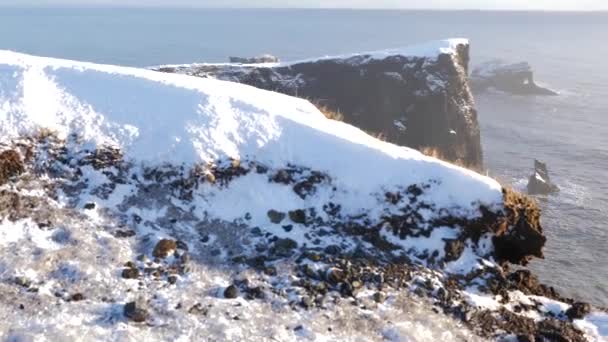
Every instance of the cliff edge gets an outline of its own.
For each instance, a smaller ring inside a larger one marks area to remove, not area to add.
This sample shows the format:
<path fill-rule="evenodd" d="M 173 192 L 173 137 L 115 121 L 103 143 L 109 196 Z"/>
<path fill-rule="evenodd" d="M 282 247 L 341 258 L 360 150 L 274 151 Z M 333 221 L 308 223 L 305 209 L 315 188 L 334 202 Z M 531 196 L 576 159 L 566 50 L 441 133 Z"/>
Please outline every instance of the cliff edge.
<path fill-rule="evenodd" d="M 314 59 L 285 63 L 247 64 L 199 64 L 156 67 L 158 71 L 221 79 L 246 84 L 260 88 L 308 99 L 314 103 L 341 113 L 345 121 L 375 135 L 379 135 L 393 143 L 418 149 L 431 149 L 444 159 L 478 169 L 482 167 L 482 154 L 479 126 L 474 101 L 468 84 L 469 42 L 465 39 L 450 39 L 407 48 Z"/>

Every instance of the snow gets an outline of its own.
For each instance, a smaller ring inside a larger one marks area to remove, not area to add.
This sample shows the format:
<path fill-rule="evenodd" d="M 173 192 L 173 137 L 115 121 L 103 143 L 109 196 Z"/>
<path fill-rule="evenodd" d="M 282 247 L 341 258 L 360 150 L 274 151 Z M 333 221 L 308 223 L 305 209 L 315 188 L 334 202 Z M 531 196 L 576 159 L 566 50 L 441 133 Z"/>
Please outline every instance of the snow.
<path fill-rule="evenodd" d="M 247 66 L 254 67 L 287 67 L 298 64 L 309 63 L 331 60 L 350 60 L 349 63 L 361 63 L 361 61 L 382 60 L 392 56 L 414 57 L 421 58 L 436 58 L 440 55 L 444 54 L 451 55 L 456 54 L 458 45 L 469 46 L 469 40 L 465 38 L 452 38 L 441 40 L 433 41 L 397 48 L 349 54 L 326 56 L 318 58 L 313 58 L 287 62 L 252 64 L 247 64 Z M 152 67 L 152 69 L 169 68 L 187 68 L 201 66 L 221 66 L 232 65 L 229 63 L 196 63 L 190 64 L 163 65 Z M 361 60 L 355 61 L 351 59 L 357 59 L 361 56 Z"/>
<path fill-rule="evenodd" d="M 586 332 L 587 336 L 590 341 L 597 342 L 604 342 L 608 341 L 608 314 L 600 312 L 595 312 L 588 315 L 582 320 L 575 320 L 575 325 L 580 329 Z"/>
<path fill-rule="evenodd" d="M 73 132 L 81 133 L 90 144 L 98 146 L 105 144 L 120 148 L 129 159 L 150 164 L 171 163 L 195 164 L 229 158 L 238 159 L 251 158 L 271 166 L 279 167 L 291 163 L 327 172 L 345 188 L 365 196 L 380 191 L 382 186 L 417 184 L 433 179 L 441 181 L 441 185 L 432 190 L 433 201 L 442 207 L 468 206 L 475 202 L 493 205 L 502 202 L 501 186 L 495 181 L 472 172 L 425 156 L 414 150 L 382 142 L 347 124 L 328 120 L 308 101 L 229 82 L 153 72 L 145 70 L 36 57 L 5 51 L 0 53 L 1 86 L 0 91 L 0 132 L 5 139 L 32 132 L 41 127 L 53 129 L 66 136 Z"/>

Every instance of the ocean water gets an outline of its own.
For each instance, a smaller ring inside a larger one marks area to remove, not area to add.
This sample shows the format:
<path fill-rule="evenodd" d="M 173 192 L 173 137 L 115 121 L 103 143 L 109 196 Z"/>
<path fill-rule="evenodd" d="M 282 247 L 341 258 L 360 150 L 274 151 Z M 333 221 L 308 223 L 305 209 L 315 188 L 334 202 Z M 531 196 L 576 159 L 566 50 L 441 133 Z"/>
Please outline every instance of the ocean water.
<path fill-rule="evenodd" d="M 50 9 L 0 8 L 0 48 L 40 55 L 122 65 L 143 66 L 178 63 L 226 61 L 228 56 L 248 56 L 270 53 L 286 60 L 405 46 L 410 44 L 451 37 L 465 37 L 471 39 L 473 64 L 496 58 L 511 62 L 529 61 L 536 72 L 536 80 L 562 93 L 557 97 L 525 97 L 494 93 L 477 96 L 486 166 L 489 174 L 507 184 L 523 190 L 536 158 L 547 162 L 553 178 L 562 190 L 558 195 L 538 198 L 544 211 L 543 222 L 548 239 L 546 259 L 533 262 L 532 267 L 543 280 L 568 295 L 608 307 L 608 133 L 608 43 L 608 13 L 572 13 L 393 11 L 317 10 L 217 10 L 151 9 Z"/>

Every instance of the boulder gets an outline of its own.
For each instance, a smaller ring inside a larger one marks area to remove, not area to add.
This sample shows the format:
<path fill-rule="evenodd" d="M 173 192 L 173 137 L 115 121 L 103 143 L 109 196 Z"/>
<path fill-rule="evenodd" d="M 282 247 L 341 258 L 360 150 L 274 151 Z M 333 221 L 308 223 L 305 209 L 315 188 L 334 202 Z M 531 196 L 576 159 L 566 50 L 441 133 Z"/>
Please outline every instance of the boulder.
<path fill-rule="evenodd" d="M 418 149 L 431 148 L 438 151 L 442 158 L 452 161 L 457 161 L 467 166 L 480 169 L 482 165 L 482 154 L 477 113 L 468 83 L 469 44 L 466 40 L 454 39 L 403 49 L 356 54 L 347 56 L 321 58 L 296 62 L 263 65 L 233 64 L 195 64 L 187 66 L 166 66 L 155 69 L 162 72 L 180 73 L 201 77 L 232 81 L 307 99 L 331 112 L 339 112 L 344 121 L 393 143 Z"/>
<path fill-rule="evenodd" d="M 558 95 L 558 93 L 552 90 L 540 86 L 535 83 L 532 68 L 529 63 L 523 62 L 511 64 L 505 63 L 499 60 L 494 60 L 482 64 L 476 67 L 471 73 L 470 80 L 472 90 L 476 93 L 482 92 L 490 88 L 509 93 L 519 95 Z"/>
<path fill-rule="evenodd" d="M 552 193 L 558 192 L 559 188 L 551 182 L 546 164 L 539 161 L 535 159 L 535 169 L 534 174 L 530 176 L 527 188 L 529 195 L 546 195 Z"/>

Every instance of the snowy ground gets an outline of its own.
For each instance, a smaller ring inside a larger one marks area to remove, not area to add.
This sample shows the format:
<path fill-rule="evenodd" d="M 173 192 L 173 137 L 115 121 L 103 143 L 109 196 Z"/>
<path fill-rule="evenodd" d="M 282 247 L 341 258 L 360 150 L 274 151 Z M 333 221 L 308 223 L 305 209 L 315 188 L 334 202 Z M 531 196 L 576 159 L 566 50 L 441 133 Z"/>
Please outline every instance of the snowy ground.
<path fill-rule="evenodd" d="M 452 341 L 477 339 L 465 319 L 456 319 L 452 307 L 474 316 L 483 310 L 516 312 L 537 322 L 556 316 L 561 323 L 572 305 L 511 291 L 508 303 L 489 291 L 483 282 L 502 270 L 493 256 L 493 230 L 488 229 L 475 239 L 463 224 L 483 219 L 485 209 L 500 215 L 504 208 L 502 187 L 492 179 L 423 155 L 413 150 L 382 142 L 349 125 L 326 119 L 310 102 L 233 83 L 134 69 L 42 58 L 0 51 L 0 152 L 17 151 L 26 168 L 0 187 L 0 335 L 10 340 L 330 340 Z M 592 341 L 608 334 L 607 316 L 599 311 L 574 322 Z M 161 238 L 172 242 L 165 255 L 156 254 Z M 475 274 L 463 287 L 452 285 L 451 278 L 463 279 Z M 451 242 L 462 242 L 460 251 L 448 251 Z M 139 311 L 125 311 L 125 303 L 135 302 Z M 489 338 L 510 337 L 508 332 L 495 331 Z"/>

